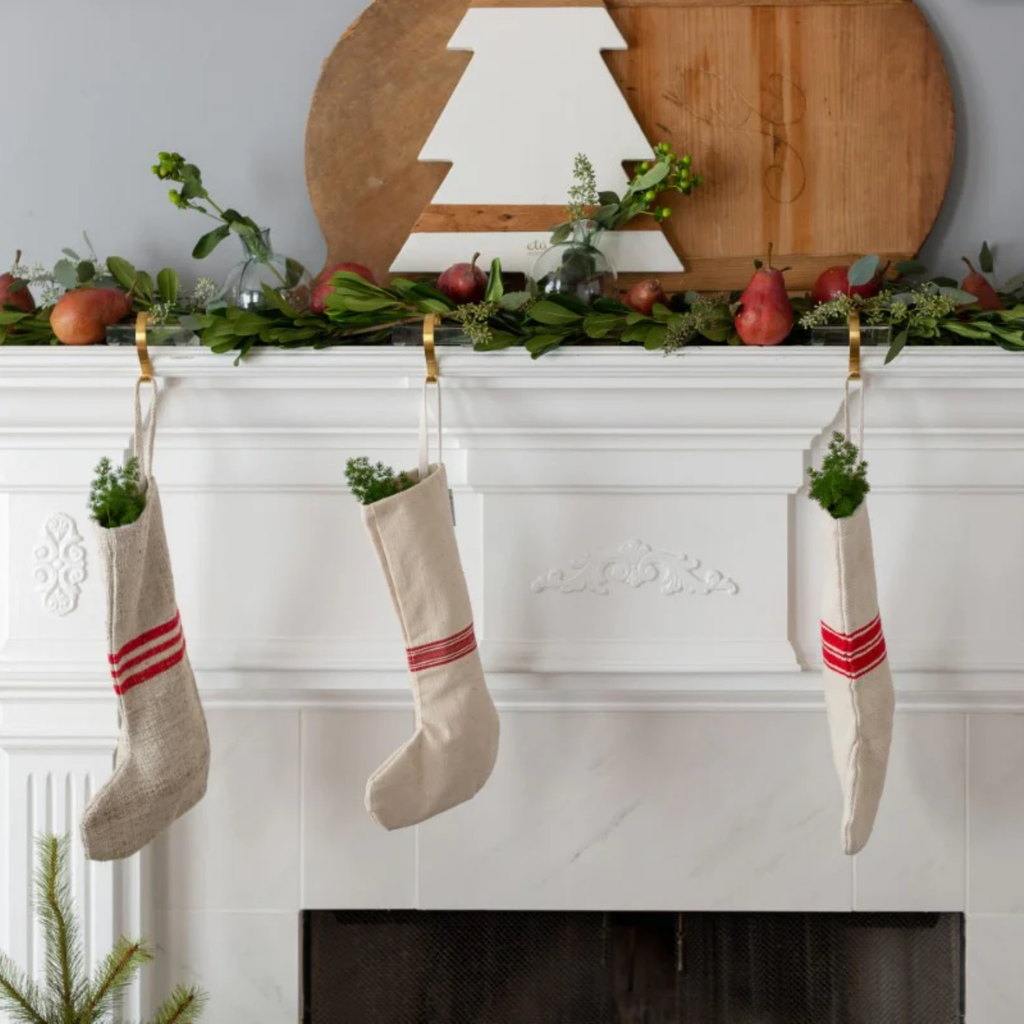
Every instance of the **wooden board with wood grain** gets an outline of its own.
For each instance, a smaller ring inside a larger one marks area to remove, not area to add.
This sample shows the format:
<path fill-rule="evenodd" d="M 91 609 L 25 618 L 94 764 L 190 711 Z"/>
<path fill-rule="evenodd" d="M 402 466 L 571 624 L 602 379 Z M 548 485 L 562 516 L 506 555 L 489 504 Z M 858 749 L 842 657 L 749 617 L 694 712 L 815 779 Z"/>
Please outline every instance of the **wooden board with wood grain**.
<path fill-rule="evenodd" d="M 608 65 L 647 137 L 691 153 L 706 183 L 692 198 L 671 201 L 677 212 L 665 225 L 666 235 L 689 272 L 665 280 L 666 288 L 739 289 L 749 279 L 752 261 L 774 246 L 776 265 L 790 265 L 789 286 L 808 288 L 821 269 L 871 251 L 897 259 L 915 254 L 936 220 L 947 186 L 953 158 L 954 120 L 949 80 L 937 43 L 924 17 L 910 0 L 653 0 L 609 0 L 607 6 L 630 47 L 605 54 Z M 328 243 L 330 260 L 364 262 L 382 276 L 438 190 L 448 165 L 420 163 L 417 156 L 472 55 L 447 51 L 447 43 L 468 8 L 468 0 L 376 0 L 326 60 L 311 110 L 307 134 L 307 174 L 311 198 Z M 509 123 L 508 147 L 501 160 L 529 159 L 529 112 L 515 109 L 515 82 L 509 82 L 506 103 L 494 114 Z M 528 68 L 523 73 L 555 75 L 558 68 Z M 518 0 L 488 0 L 489 4 L 518 5 Z"/>

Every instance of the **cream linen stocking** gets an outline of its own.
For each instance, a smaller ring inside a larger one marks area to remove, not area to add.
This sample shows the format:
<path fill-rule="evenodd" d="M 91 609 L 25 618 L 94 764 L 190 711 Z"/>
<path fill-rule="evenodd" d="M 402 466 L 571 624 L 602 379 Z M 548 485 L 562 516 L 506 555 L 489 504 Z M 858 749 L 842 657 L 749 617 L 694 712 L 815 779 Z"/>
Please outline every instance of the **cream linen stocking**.
<path fill-rule="evenodd" d="M 834 760 L 843 793 L 842 843 L 846 854 L 856 854 L 865 846 L 871 834 L 884 788 L 893 725 L 895 698 L 878 604 L 871 532 L 866 501 L 849 518 L 835 519 L 823 510 L 826 549 L 822 620 L 823 680 Z M 863 453 L 863 390 L 858 445 Z M 849 398 L 847 394 L 846 435 L 850 437 Z"/>
<path fill-rule="evenodd" d="M 151 473 L 157 399 L 155 394 L 144 448 L 139 384 L 136 388 L 135 452 L 146 486 L 146 506 L 138 521 L 115 529 L 95 528 L 107 586 L 107 629 L 110 670 L 120 702 L 121 728 L 113 776 L 89 804 L 82 818 L 81 831 L 86 856 L 93 860 L 116 860 L 136 853 L 201 799 L 206 790 L 210 753 L 206 722 L 187 655 L 175 594 L 157 484 Z"/>
<path fill-rule="evenodd" d="M 415 734 L 372 774 L 366 788 L 366 809 L 388 830 L 414 825 L 470 799 L 486 784 L 496 762 L 499 740 L 499 719 L 485 681 L 474 632 L 472 610 L 456 542 L 448 484 L 443 465 L 430 465 L 426 444 L 426 396 L 425 392 L 419 471 L 408 474 L 418 481 L 408 490 L 364 507 L 364 520 L 373 541 L 404 633 L 415 708 Z M 440 396 L 438 392 L 438 430 L 440 435 Z"/>

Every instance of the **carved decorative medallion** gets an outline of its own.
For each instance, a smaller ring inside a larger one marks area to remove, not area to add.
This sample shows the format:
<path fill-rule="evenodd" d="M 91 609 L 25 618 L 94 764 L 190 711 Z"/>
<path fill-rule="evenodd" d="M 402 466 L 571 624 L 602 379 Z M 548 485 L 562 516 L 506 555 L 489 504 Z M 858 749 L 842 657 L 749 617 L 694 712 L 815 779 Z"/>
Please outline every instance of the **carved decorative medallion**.
<path fill-rule="evenodd" d="M 34 563 L 33 574 L 37 592 L 41 595 L 43 608 L 54 615 L 64 616 L 76 610 L 82 584 L 86 578 L 87 559 L 83 538 L 79 534 L 75 520 L 68 513 L 58 512 L 48 517 L 39 531 L 39 539 L 34 549 Z"/>
<path fill-rule="evenodd" d="M 616 548 L 585 554 L 573 560 L 568 567 L 552 569 L 532 583 L 532 591 L 539 593 L 546 590 L 557 590 L 565 594 L 588 592 L 599 595 L 608 595 L 610 584 L 623 584 L 636 588 L 649 584 L 658 584 L 662 594 L 671 595 L 682 593 L 703 597 L 716 592 L 736 595 L 739 589 L 737 584 L 718 570 L 703 570 L 700 561 L 687 555 L 656 550 L 640 540 L 630 540 Z"/>

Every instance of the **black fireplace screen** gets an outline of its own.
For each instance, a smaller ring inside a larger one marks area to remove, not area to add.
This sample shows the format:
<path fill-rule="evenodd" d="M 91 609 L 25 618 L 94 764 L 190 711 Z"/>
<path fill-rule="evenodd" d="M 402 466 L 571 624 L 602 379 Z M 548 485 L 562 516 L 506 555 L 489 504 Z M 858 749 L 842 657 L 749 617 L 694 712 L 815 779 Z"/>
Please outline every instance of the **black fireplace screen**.
<path fill-rule="evenodd" d="M 758 1024 L 952 1024 L 963 1021 L 964 920 L 957 914 L 879 914 L 316 911 L 303 913 L 303 1024 Z"/>

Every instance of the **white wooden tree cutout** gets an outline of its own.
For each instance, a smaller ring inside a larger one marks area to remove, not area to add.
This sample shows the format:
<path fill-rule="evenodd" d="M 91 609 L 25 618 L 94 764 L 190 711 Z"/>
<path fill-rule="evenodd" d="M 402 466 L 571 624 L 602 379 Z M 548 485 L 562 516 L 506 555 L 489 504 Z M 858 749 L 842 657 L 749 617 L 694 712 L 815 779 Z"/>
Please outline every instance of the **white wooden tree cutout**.
<path fill-rule="evenodd" d="M 451 50 L 469 50 L 475 54 L 421 151 L 420 160 L 449 162 L 453 165 L 429 207 L 424 211 L 390 269 L 397 273 L 435 272 L 480 252 L 486 262 L 498 256 L 508 272 L 527 272 L 548 245 L 552 226 L 565 219 L 565 202 L 576 154 L 585 152 L 595 167 L 598 188 L 622 193 L 628 184 L 623 161 L 649 158 L 652 149 L 600 54 L 605 50 L 627 49 L 627 45 L 602 2 L 594 6 L 554 7 L 473 6 L 466 14 L 448 45 Z M 654 218 L 643 218 L 639 229 L 606 234 L 601 246 L 619 272 L 680 273 L 682 265 Z"/>

